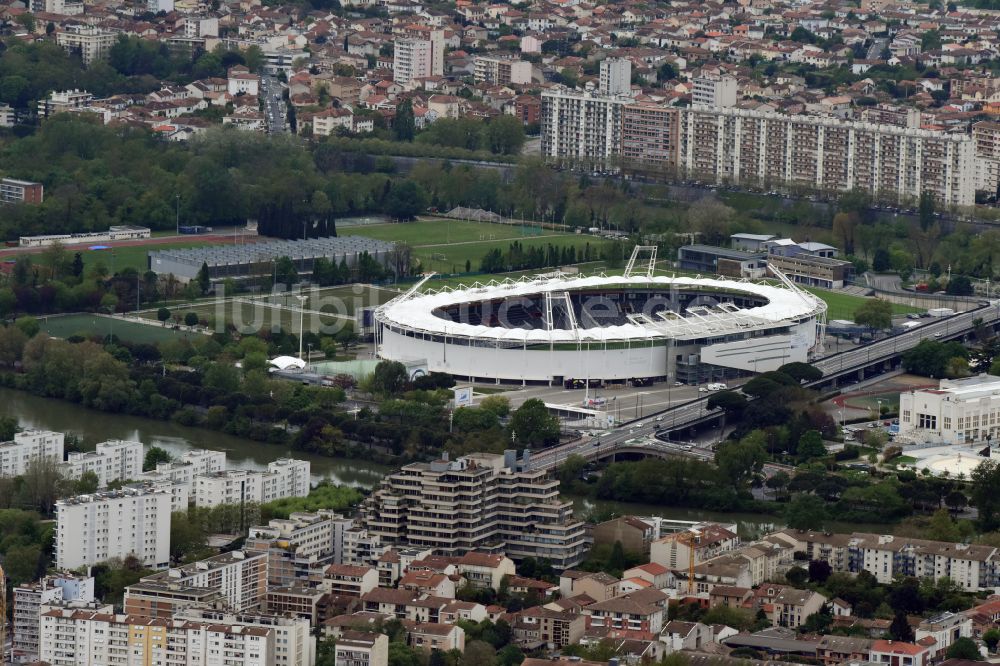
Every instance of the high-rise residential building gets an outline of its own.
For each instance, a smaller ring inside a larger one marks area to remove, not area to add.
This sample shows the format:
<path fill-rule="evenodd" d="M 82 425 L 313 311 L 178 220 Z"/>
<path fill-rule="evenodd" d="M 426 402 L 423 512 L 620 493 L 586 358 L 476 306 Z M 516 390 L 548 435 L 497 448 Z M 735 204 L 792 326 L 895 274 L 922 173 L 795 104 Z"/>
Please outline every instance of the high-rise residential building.
<path fill-rule="evenodd" d="M 582 91 L 559 87 L 542 92 L 542 134 L 541 151 L 543 156 L 550 159 L 567 160 L 575 163 L 601 165 L 621 154 L 622 124 L 623 108 L 634 101 L 630 97 L 602 95 L 592 90 Z"/>
<path fill-rule="evenodd" d="M 369 531 L 385 543 L 430 548 L 441 554 L 458 555 L 477 550 L 503 553 L 515 560 L 529 557 L 547 560 L 556 568 L 568 568 L 580 562 L 585 552 L 583 524 L 573 517 L 572 503 L 560 499 L 558 482 L 542 470 L 530 470 L 527 457 L 519 462 L 514 450 L 502 454 L 471 454 L 452 461 L 445 457 L 430 463 L 412 463 L 387 476 L 363 505 L 363 517 Z"/>
<path fill-rule="evenodd" d="M 303 497 L 309 494 L 310 486 L 310 463 L 307 461 L 283 458 L 269 463 L 268 471 L 230 470 L 194 476 L 194 494 L 196 505 L 200 507 L 213 507 L 222 504 L 243 504 L 248 502 L 261 503 L 288 497 Z"/>
<path fill-rule="evenodd" d="M 491 85 L 498 85 L 515 84 L 526 85 L 532 83 L 532 63 L 524 60 L 487 56 L 477 56 L 474 62 L 474 75 L 477 83 L 485 83 Z"/>
<path fill-rule="evenodd" d="M 239 551 L 232 551 L 185 565 L 170 568 L 141 579 L 139 583 L 126 589 L 124 606 L 127 613 L 142 615 L 153 615 L 149 590 L 160 584 L 170 587 L 218 590 L 228 609 L 239 613 L 259 607 L 267 586 L 267 554 Z"/>
<path fill-rule="evenodd" d="M 433 75 L 433 44 L 431 40 L 411 38 L 405 38 L 394 41 L 393 77 L 395 82 L 405 87 L 411 87 L 415 78 L 416 79 Z"/>
<path fill-rule="evenodd" d="M 42 183 L 3 177 L 0 181 L 0 203 L 22 203 L 35 204 L 42 203 L 44 198 L 44 187 Z"/>
<path fill-rule="evenodd" d="M 64 476 L 73 479 L 79 479 L 85 472 L 92 472 L 97 475 L 99 488 L 103 488 L 113 481 L 122 480 L 136 480 L 141 476 L 144 456 L 143 445 L 136 441 L 111 440 L 97 444 L 94 452 L 71 452 L 61 467 Z"/>
<path fill-rule="evenodd" d="M 170 481 L 175 483 L 188 485 L 190 500 L 197 505 L 195 477 L 199 475 L 208 475 L 226 470 L 226 454 L 220 451 L 193 449 L 185 452 L 171 461 L 158 463 L 155 469 L 147 472 L 142 472 L 136 479 L 142 481 Z"/>
<path fill-rule="evenodd" d="M 69 53 L 80 57 L 84 65 L 88 66 L 94 62 L 105 58 L 117 40 L 117 33 L 105 30 L 94 26 L 84 25 L 68 25 L 56 33 L 56 42 Z"/>
<path fill-rule="evenodd" d="M 270 585 L 288 585 L 298 579 L 321 576 L 324 569 L 332 563 L 342 563 L 345 531 L 353 526 L 352 520 L 339 514 L 323 510 L 315 513 L 297 512 L 290 515 L 288 519 L 272 519 L 267 526 L 255 526 L 250 528 L 244 548 L 249 552 L 264 552 L 268 554 L 268 579 Z"/>
<path fill-rule="evenodd" d="M 792 185 L 824 192 L 840 192 L 864 188 L 878 199 L 915 205 L 923 192 L 931 192 L 941 206 L 970 206 L 974 204 L 975 182 L 975 150 L 972 138 L 967 135 L 846 121 L 833 118 L 806 116 L 792 116 L 734 108 L 693 108 L 681 110 L 678 166 L 681 176 L 722 184 L 749 185 L 763 188 Z"/>
<path fill-rule="evenodd" d="M 58 575 L 46 576 L 35 582 L 25 583 L 14 588 L 13 597 L 12 649 L 18 660 L 31 661 L 38 659 L 39 654 L 40 613 L 43 607 L 65 601 L 93 602 L 94 598 L 94 578 L 78 576 L 70 573 L 63 573 Z"/>
<path fill-rule="evenodd" d="M 315 659 L 291 664 L 279 661 L 277 639 L 279 632 L 275 628 L 214 618 L 201 621 L 186 619 L 157 619 L 131 615 L 111 614 L 54 609 L 41 614 L 40 645 L 41 660 L 55 666 L 83 666 L 93 664 L 121 664 L 127 666 L 154 666 L 160 664 L 182 664 L 192 666 L 312 666 Z"/>
<path fill-rule="evenodd" d="M 623 163 L 633 167 L 640 167 L 668 172 L 672 174 L 676 172 L 678 152 L 679 126 L 679 109 L 651 103 L 636 103 L 623 106 L 621 149 Z"/>
<path fill-rule="evenodd" d="M 344 631 L 337 640 L 335 651 L 335 663 L 353 666 L 388 666 L 388 637 L 383 634 L 352 631 Z"/>
<path fill-rule="evenodd" d="M 736 105 L 738 94 L 737 81 L 735 77 L 723 74 L 721 75 L 711 75 L 694 78 L 692 84 L 692 105 L 698 107 L 730 107 Z"/>
<path fill-rule="evenodd" d="M 166 567 L 169 561 L 171 493 L 162 489 L 127 488 L 123 490 L 82 495 L 56 502 L 56 566 L 61 569 L 74 569 L 95 564 L 114 558 L 124 558 L 133 555 L 147 567 Z"/>
<path fill-rule="evenodd" d="M 626 58 L 606 58 L 600 62 L 599 75 L 599 90 L 602 94 L 611 95 L 629 95 L 631 91 L 631 61 Z"/>
<path fill-rule="evenodd" d="M 12 441 L 0 443 L 0 476 L 9 477 L 24 475 L 30 463 L 36 460 L 49 460 L 55 462 L 61 462 L 64 454 L 64 433 L 35 430 L 29 430 L 17 433 Z M 6 179 L 0 182 L 0 194 Z"/>
<path fill-rule="evenodd" d="M 263 613 L 233 613 L 227 611 L 191 608 L 177 613 L 176 619 L 185 620 L 198 623 L 217 623 L 223 625 L 262 629 L 273 632 L 275 639 L 274 666 L 313 666 L 316 661 L 316 642 L 312 635 L 310 621 L 306 618 L 277 616 Z M 215 666 L 213 662 L 205 666 Z"/>

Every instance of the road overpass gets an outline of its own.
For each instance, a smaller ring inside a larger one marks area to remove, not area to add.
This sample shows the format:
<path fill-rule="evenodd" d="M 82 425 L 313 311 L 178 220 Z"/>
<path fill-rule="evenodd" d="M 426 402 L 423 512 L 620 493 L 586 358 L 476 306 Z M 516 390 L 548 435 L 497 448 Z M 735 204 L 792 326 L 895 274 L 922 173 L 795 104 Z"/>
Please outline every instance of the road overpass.
<path fill-rule="evenodd" d="M 707 396 L 695 399 L 622 425 L 595 438 L 570 442 L 532 453 L 531 469 L 554 469 L 572 455 L 578 455 L 588 460 L 605 459 L 627 453 L 656 456 L 685 455 L 711 459 L 711 451 L 692 444 L 677 444 L 655 441 L 654 436 L 659 429 L 675 432 L 713 422 L 720 417 L 720 412 L 707 410 Z M 971 333 L 977 320 L 995 330 L 1000 322 L 1000 299 L 987 305 L 948 317 L 930 320 L 913 330 L 872 342 L 863 346 L 816 359 L 811 364 L 823 373 L 822 379 L 807 383 L 805 387 L 819 390 L 839 388 L 882 374 L 899 366 L 902 354 L 926 339 L 945 341 L 964 338 Z"/>

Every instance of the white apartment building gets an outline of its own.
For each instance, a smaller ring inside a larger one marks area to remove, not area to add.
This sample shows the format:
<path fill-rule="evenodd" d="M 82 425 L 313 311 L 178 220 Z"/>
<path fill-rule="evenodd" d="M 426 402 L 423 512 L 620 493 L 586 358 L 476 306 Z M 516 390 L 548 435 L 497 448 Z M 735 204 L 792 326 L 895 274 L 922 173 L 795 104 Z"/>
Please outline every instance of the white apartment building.
<path fill-rule="evenodd" d="M 0 127 L 13 127 L 17 121 L 16 113 L 14 109 L 8 105 L 0 102 Z"/>
<path fill-rule="evenodd" d="M 940 380 L 938 389 L 916 389 L 900 394 L 899 438 L 907 441 L 955 444 L 996 441 L 1000 432 L 1000 378 L 988 375 L 951 380 Z"/>
<path fill-rule="evenodd" d="M 1000 583 L 1000 554 L 996 548 L 989 546 L 935 541 L 898 536 L 865 533 L 833 534 L 787 529 L 769 536 L 769 540 L 778 540 L 789 544 L 797 551 L 805 552 L 809 558 L 828 562 L 834 572 L 858 573 L 862 570 L 869 571 L 880 583 L 889 584 L 898 576 L 908 576 L 934 581 L 947 576 L 964 590 L 973 591 L 996 588 Z"/>
<path fill-rule="evenodd" d="M 267 585 L 267 553 L 247 553 L 243 551 L 232 551 L 185 565 L 171 568 L 143 578 L 136 587 L 142 589 L 150 584 L 164 584 L 172 587 L 213 589 L 219 592 L 231 611 L 242 612 L 257 608 L 266 591 Z M 129 595 L 127 589 L 125 603 L 129 610 Z"/>
<path fill-rule="evenodd" d="M 623 95 L 615 96 L 602 95 L 592 90 L 571 90 L 564 87 L 558 87 L 542 92 L 542 135 L 541 150 L 543 157 L 587 164 L 601 164 L 621 154 L 623 109 L 634 102 L 631 98 Z"/>
<path fill-rule="evenodd" d="M 93 95 L 85 90 L 80 90 L 75 89 L 63 91 L 54 91 L 49 94 L 49 98 L 38 101 L 38 114 L 43 118 L 47 118 L 56 113 L 69 111 L 78 108 L 88 106 L 93 99 Z"/>
<path fill-rule="evenodd" d="M 61 471 L 66 478 L 79 479 L 85 472 L 92 472 L 97 475 L 99 488 L 103 488 L 113 481 L 138 479 L 142 473 L 144 452 L 142 443 L 136 441 L 111 440 L 97 444 L 94 452 L 74 452 L 69 454 L 66 461 L 61 466 Z"/>
<path fill-rule="evenodd" d="M 273 632 L 275 645 L 273 666 L 314 666 L 316 659 L 316 641 L 312 635 L 310 621 L 306 618 L 279 616 L 260 613 L 234 613 L 215 610 L 188 608 L 177 613 L 175 618 L 195 622 L 228 625 Z"/>
<path fill-rule="evenodd" d="M 227 466 L 226 454 L 220 451 L 193 449 L 185 452 L 171 461 L 158 463 L 155 470 L 143 472 L 136 479 L 140 481 L 159 481 L 168 480 L 174 483 L 187 485 L 189 489 L 189 497 L 191 502 L 197 504 L 195 477 L 199 475 L 205 475 L 214 474 L 225 470 Z"/>
<path fill-rule="evenodd" d="M 601 94 L 614 96 L 631 94 L 631 61 L 626 58 L 606 58 L 600 62 L 599 73 L 599 90 Z"/>
<path fill-rule="evenodd" d="M 974 141 L 968 135 L 846 121 L 828 117 L 792 116 L 735 108 L 690 108 L 681 111 L 678 171 L 684 177 L 721 184 L 750 185 L 765 188 L 777 186 L 796 186 L 815 191 L 835 192 L 865 189 L 877 199 L 914 205 L 924 191 L 931 192 L 942 206 L 970 206 L 974 204 L 976 172 Z"/>
<path fill-rule="evenodd" d="M 124 558 L 133 554 L 147 567 L 166 567 L 169 561 L 171 494 L 163 489 L 150 490 L 135 488 L 127 488 L 122 490 L 84 495 L 58 501 L 56 505 L 56 567 L 70 570 L 115 558 Z"/>
<path fill-rule="evenodd" d="M 724 75 L 718 76 L 703 76 L 694 79 L 692 87 L 692 105 L 696 107 L 728 107 L 735 106 L 738 96 L 737 81 L 735 77 Z"/>
<path fill-rule="evenodd" d="M 293 459 L 280 459 L 269 463 L 267 472 L 246 470 L 228 470 L 205 475 L 199 475 L 194 478 L 194 493 L 196 505 L 200 507 L 213 507 L 222 504 L 240 504 L 249 502 L 262 503 L 288 497 L 303 497 L 309 494 L 310 486 L 310 462 Z"/>
<path fill-rule="evenodd" d="M 408 38 L 395 40 L 394 45 L 393 68 L 393 77 L 395 82 L 407 88 L 412 87 L 414 79 L 425 77 L 433 75 L 433 45 L 431 40 Z"/>
<path fill-rule="evenodd" d="M 322 510 L 315 513 L 297 512 L 290 514 L 289 519 L 272 519 L 267 526 L 254 526 L 249 529 L 248 541 L 272 542 L 278 540 L 294 544 L 297 556 L 314 558 L 327 559 L 334 563 L 341 563 L 343 557 L 344 533 L 353 526 L 353 521 L 345 516 L 330 511 Z"/>
<path fill-rule="evenodd" d="M 94 598 L 94 578 L 65 573 L 57 575 L 44 577 L 38 581 L 23 584 L 14 588 L 13 597 L 12 649 L 16 658 L 25 661 L 35 660 L 39 657 L 40 613 L 44 606 L 64 601 L 73 601 L 92 602 Z"/>
<path fill-rule="evenodd" d="M 228 623 L 223 620 L 202 621 L 156 619 L 148 617 L 54 609 L 41 614 L 40 659 L 54 666 L 88 666 L 102 664 L 118 664 L 122 666 L 154 666 L 167 663 L 193 666 L 277 666 L 276 630 L 262 626 Z"/>
<path fill-rule="evenodd" d="M 574 518 L 571 503 L 559 497 L 559 482 L 541 470 L 527 471 L 511 449 L 504 454 L 471 454 L 450 462 L 448 457 L 428 463 L 412 463 L 385 477 L 363 506 L 362 515 L 369 532 L 388 544 L 432 548 L 439 554 L 460 555 L 476 550 L 504 554 L 515 560 L 530 557 L 549 560 L 556 569 L 570 568 L 582 561 L 585 550 L 583 524 Z"/>
<path fill-rule="evenodd" d="M 117 39 L 117 33 L 104 30 L 98 27 L 83 25 L 68 25 L 56 33 L 56 42 L 72 55 L 79 55 L 84 65 L 88 66 L 94 62 L 105 58 Z"/>
<path fill-rule="evenodd" d="M 477 56 L 474 62 L 474 75 L 476 83 L 485 83 L 491 85 L 503 85 L 512 84 L 527 85 L 532 82 L 532 63 L 524 60 L 486 56 Z"/>
<path fill-rule="evenodd" d="M 337 563 L 359 566 L 375 566 L 382 555 L 391 547 L 387 544 L 383 544 L 379 534 L 370 533 L 367 528 L 355 526 L 345 530 L 344 534 L 343 553 L 342 560 Z"/>
<path fill-rule="evenodd" d="M 64 455 L 64 433 L 35 430 L 28 430 L 15 434 L 13 441 L 0 443 L 0 476 L 9 477 L 24 475 L 28 466 L 33 460 L 50 460 L 61 463 Z"/>

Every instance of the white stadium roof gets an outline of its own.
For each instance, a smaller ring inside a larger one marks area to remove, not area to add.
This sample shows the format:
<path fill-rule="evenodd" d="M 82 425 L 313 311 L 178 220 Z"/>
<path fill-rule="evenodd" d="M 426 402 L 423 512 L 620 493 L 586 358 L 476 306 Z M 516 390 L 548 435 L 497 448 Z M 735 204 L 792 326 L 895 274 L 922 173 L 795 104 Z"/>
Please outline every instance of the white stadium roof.
<path fill-rule="evenodd" d="M 510 280 L 421 293 L 409 292 L 378 308 L 379 317 L 384 323 L 429 334 L 494 340 L 509 343 L 588 342 L 644 340 L 666 337 L 681 339 L 722 335 L 760 328 L 767 328 L 821 314 L 827 305 L 818 298 L 799 289 L 765 283 L 723 279 L 657 276 L 581 276 L 549 275 L 516 281 Z M 697 288 L 758 297 L 768 301 L 764 306 L 741 309 L 730 303 L 690 307 L 680 316 L 668 316 L 642 322 L 604 327 L 559 328 L 550 330 L 534 328 L 509 328 L 459 323 L 436 317 L 433 310 L 459 304 L 552 293 L 553 299 L 563 299 L 562 293 L 599 288 L 658 288 L 666 290 L 675 287 L 683 289 Z"/>

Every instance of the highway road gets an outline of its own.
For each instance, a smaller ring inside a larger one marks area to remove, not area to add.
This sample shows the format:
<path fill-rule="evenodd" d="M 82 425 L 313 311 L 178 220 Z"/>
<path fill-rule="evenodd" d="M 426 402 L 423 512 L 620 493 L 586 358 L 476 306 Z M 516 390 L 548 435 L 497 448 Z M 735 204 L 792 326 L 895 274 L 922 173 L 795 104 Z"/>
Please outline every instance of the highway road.
<path fill-rule="evenodd" d="M 712 457 L 711 450 L 693 443 L 674 444 L 654 440 L 656 432 L 665 428 L 674 431 L 699 423 L 707 417 L 718 416 L 707 410 L 705 396 L 628 423 L 593 438 L 584 437 L 580 440 L 532 453 L 532 469 L 553 469 L 572 455 L 577 454 L 589 459 L 597 454 L 632 446 L 640 446 L 649 450 L 667 452 L 707 459 Z M 821 386 L 832 377 L 860 370 L 873 363 L 890 359 L 903 352 L 914 347 L 925 338 L 945 340 L 962 336 L 973 329 L 972 322 L 978 318 L 987 323 L 994 323 L 1000 320 L 1000 299 L 990 305 L 942 319 L 923 319 L 924 324 L 911 331 L 813 361 L 812 365 L 823 372 L 824 379 L 805 385 L 809 387 Z"/>

